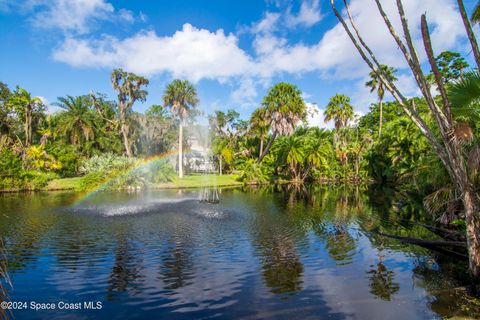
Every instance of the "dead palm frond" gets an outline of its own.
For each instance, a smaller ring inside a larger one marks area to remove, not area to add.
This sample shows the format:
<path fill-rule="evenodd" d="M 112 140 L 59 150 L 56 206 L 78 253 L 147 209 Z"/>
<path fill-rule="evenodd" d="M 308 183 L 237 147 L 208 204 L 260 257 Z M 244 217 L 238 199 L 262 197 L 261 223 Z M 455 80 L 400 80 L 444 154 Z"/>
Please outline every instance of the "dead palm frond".
<path fill-rule="evenodd" d="M 455 191 L 452 185 L 445 185 L 445 186 L 430 194 L 424 198 L 424 206 L 427 211 L 435 217 L 440 223 L 444 224 L 448 224 L 454 220 L 459 218 L 459 214 L 462 209 L 461 198 Z"/>

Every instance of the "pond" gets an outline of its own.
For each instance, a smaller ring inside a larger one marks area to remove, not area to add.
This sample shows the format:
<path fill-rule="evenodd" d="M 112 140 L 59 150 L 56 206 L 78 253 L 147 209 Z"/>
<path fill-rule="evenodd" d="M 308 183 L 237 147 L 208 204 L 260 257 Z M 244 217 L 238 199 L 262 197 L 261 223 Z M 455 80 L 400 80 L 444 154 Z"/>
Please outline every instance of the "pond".
<path fill-rule="evenodd" d="M 272 187 L 264 189 L 219 189 L 220 204 L 199 202 L 199 190 L 162 190 L 142 192 L 103 192 L 81 199 L 79 194 L 67 193 L 6 194 L 0 196 L 0 235 L 2 240 L 3 262 L 7 267 L 11 285 L 3 278 L 8 302 L 24 302 L 5 316 L 17 319 L 211 319 L 428 319 L 456 316 L 479 317 L 478 302 L 465 295 L 458 275 L 464 272 L 465 262 L 380 236 L 379 232 L 430 239 L 435 237 L 417 223 L 426 216 L 414 201 L 400 200 L 385 190 L 337 189 L 318 187 L 307 190 L 294 187 Z"/>

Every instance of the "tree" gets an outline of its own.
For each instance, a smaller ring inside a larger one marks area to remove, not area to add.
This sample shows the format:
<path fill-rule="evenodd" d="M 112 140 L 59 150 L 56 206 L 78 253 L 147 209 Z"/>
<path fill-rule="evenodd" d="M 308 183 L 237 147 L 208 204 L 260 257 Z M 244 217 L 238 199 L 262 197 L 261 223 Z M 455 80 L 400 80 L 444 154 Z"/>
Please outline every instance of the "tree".
<path fill-rule="evenodd" d="M 91 100 L 86 96 L 78 96 L 76 97 L 70 96 L 59 97 L 57 102 L 53 104 L 64 109 L 58 116 L 57 130 L 69 140 L 72 145 L 79 146 L 83 149 L 85 149 L 85 143 L 94 139 L 95 133 L 95 116 L 93 112 L 90 108 L 91 104 Z"/>
<path fill-rule="evenodd" d="M 463 70 L 469 67 L 469 64 L 465 60 L 459 53 L 455 52 L 448 51 L 444 51 L 434 59 L 438 66 L 439 71 L 441 75 L 441 78 L 444 84 L 449 84 L 462 76 Z M 432 71 L 429 75 L 435 82 L 434 76 Z"/>
<path fill-rule="evenodd" d="M 353 120 L 354 116 L 353 107 L 350 103 L 350 99 L 348 96 L 341 94 L 336 94 L 335 96 L 331 97 L 324 113 L 324 118 L 325 122 L 332 120 L 334 121 L 334 125 L 336 130 L 346 127 L 351 120 Z"/>
<path fill-rule="evenodd" d="M 413 74 L 418 86 L 424 97 L 431 115 L 434 120 L 435 126 L 429 125 L 426 121 L 417 111 L 415 105 L 411 104 L 393 82 L 388 80 L 380 68 L 380 64 L 373 52 L 364 41 L 349 11 L 348 3 L 344 2 L 350 25 L 347 24 L 335 5 L 334 0 L 329 1 L 335 14 L 362 58 L 384 83 L 387 89 L 394 97 L 410 119 L 420 130 L 430 143 L 433 150 L 438 155 L 448 173 L 457 193 L 462 200 L 467 232 L 467 242 L 470 273 L 475 277 L 480 277 L 480 200 L 474 189 L 474 184 L 467 171 L 465 158 L 462 149 L 462 143 L 457 139 L 453 139 L 455 130 L 455 124 L 452 117 L 451 104 L 438 67 L 434 57 L 426 16 L 422 13 L 420 21 L 424 48 L 435 79 L 436 85 L 440 94 L 439 100 L 434 99 L 424 75 L 419 58 L 415 49 L 401 0 L 396 1 L 403 33 L 403 37 L 396 31 L 384 10 L 379 0 L 375 0 L 378 9 L 389 31 L 403 55 Z M 466 16 L 462 1 L 458 0 L 459 6 L 469 39 L 476 58 L 477 65 L 480 65 L 480 57 L 475 37 Z"/>
<path fill-rule="evenodd" d="M 268 125 L 272 132 L 272 136 L 257 161 L 261 162 L 268 153 L 274 141 L 278 135 L 291 135 L 298 123 L 306 118 L 307 113 L 305 104 L 303 100 L 301 91 L 294 85 L 284 82 L 280 82 L 271 88 L 267 94 L 263 99 L 261 104 L 265 111 L 265 115 Z"/>
<path fill-rule="evenodd" d="M 350 121 L 354 119 L 354 114 L 353 107 L 350 103 L 350 99 L 348 96 L 341 94 L 336 94 L 335 96 L 331 97 L 327 106 L 324 112 L 324 121 L 327 122 L 333 120 L 335 129 L 334 139 L 334 144 L 337 144 L 339 135 L 338 131 L 347 126 Z"/>
<path fill-rule="evenodd" d="M 148 86 L 149 82 L 146 78 L 124 71 L 121 69 L 114 69 L 111 75 L 111 80 L 113 88 L 117 91 L 118 101 L 120 128 L 123 139 L 126 154 L 128 157 L 132 157 L 131 146 L 129 140 L 129 127 L 128 118 L 134 104 L 137 100 L 145 101 L 148 93 L 143 87 Z"/>
<path fill-rule="evenodd" d="M 250 128 L 253 133 L 257 135 L 258 135 L 260 142 L 259 151 L 259 155 L 263 154 L 264 142 L 265 138 L 269 131 L 268 120 L 266 117 L 266 109 L 264 108 L 258 108 L 252 113 L 250 121 Z"/>
<path fill-rule="evenodd" d="M 165 106 L 169 107 L 171 111 L 179 120 L 179 146 L 178 169 L 179 178 L 183 178 L 183 127 L 190 112 L 198 105 L 199 101 L 195 87 L 187 80 L 182 80 L 176 79 L 167 85 L 163 97 L 163 102 Z"/>
<path fill-rule="evenodd" d="M 478 24 L 480 21 L 480 1 L 478 1 L 474 8 L 474 9 L 471 16 L 471 22 L 474 24 Z"/>
<path fill-rule="evenodd" d="M 379 123 L 379 127 L 378 134 L 380 137 L 382 133 L 383 115 L 383 100 L 385 92 L 385 85 L 377 75 L 377 73 L 372 71 L 370 74 L 370 80 L 364 84 L 370 88 L 370 92 L 376 91 L 378 96 L 380 112 Z M 379 67 L 383 70 L 381 72 L 391 81 L 396 81 L 397 79 L 394 75 L 396 71 L 395 69 L 386 65 L 382 65 Z"/>
<path fill-rule="evenodd" d="M 43 112 L 44 106 L 42 100 L 38 97 L 32 97 L 31 93 L 22 88 L 18 87 L 8 101 L 8 103 L 17 113 L 24 123 L 25 147 L 29 147 L 32 143 L 32 122 L 34 113 L 39 112 Z"/>
<path fill-rule="evenodd" d="M 0 133 L 8 133 L 10 125 L 9 120 L 10 107 L 8 106 L 7 102 L 10 97 L 12 93 L 6 84 L 0 81 Z"/>

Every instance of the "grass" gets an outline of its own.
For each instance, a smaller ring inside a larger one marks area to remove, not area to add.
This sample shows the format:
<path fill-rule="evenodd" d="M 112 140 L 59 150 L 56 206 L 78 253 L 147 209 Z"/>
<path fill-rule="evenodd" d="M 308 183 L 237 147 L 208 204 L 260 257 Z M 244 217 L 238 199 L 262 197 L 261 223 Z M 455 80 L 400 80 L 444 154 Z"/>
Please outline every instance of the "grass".
<path fill-rule="evenodd" d="M 157 185 L 158 188 L 196 188 L 201 187 L 224 186 L 241 185 L 242 183 L 236 180 L 237 176 L 232 174 L 219 175 L 215 174 L 209 174 L 205 175 L 201 174 L 194 174 L 185 176 L 181 179 L 177 177 L 174 178 L 172 182 L 164 183 Z"/>
<path fill-rule="evenodd" d="M 186 176 L 182 179 L 175 177 L 172 182 L 163 183 L 156 185 L 155 188 L 163 189 L 182 188 L 194 188 L 218 186 L 218 187 L 225 186 L 241 185 L 242 183 L 236 180 L 237 176 L 232 174 L 219 175 L 215 174 L 210 174 L 206 175 L 200 174 L 194 174 Z M 70 178 L 55 179 L 50 181 L 45 189 L 49 191 L 58 190 L 73 190 L 80 191 L 83 177 L 76 177 Z"/>
<path fill-rule="evenodd" d="M 81 177 L 72 177 L 74 178 L 69 178 L 55 179 L 49 182 L 46 188 L 46 190 L 81 190 L 80 186 L 83 178 Z"/>

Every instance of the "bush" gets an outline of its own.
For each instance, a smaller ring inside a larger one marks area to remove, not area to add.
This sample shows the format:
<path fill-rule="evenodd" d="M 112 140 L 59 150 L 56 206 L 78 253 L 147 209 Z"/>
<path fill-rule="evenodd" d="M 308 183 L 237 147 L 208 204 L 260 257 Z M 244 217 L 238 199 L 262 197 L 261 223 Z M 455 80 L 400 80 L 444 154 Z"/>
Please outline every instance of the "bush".
<path fill-rule="evenodd" d="M 272 173 L 271 167 L 258 162 L 253 159 L 248 159 L 241 165 L 240 170 L 239 181 L 240 181 L 246 184 L 264 184 L 269 182 L 269 177 Z"/>
<path fill-rule="evenodd" d="M 53 156 L 62 164 L 62 168 L 57 172 L 63 177 L 72 177 L 76 175 L 79 163 L 81 159 L 79 154 L 74 146 L 60 142 L 47 144 L 46 149 L 47 153 Z"/>
<path fill-rule="evenodd" d="M 79 170 L 80 173 L 86 174 L 98 172 L 103 173 L 120 172 L 124 172 L 139 162 L 139 159 L 135 158 L 131 158 L 124 156 L 115 155 L 110 153 L 100 155 L 96 155 L 84 161 L 80 167 Z"/>

